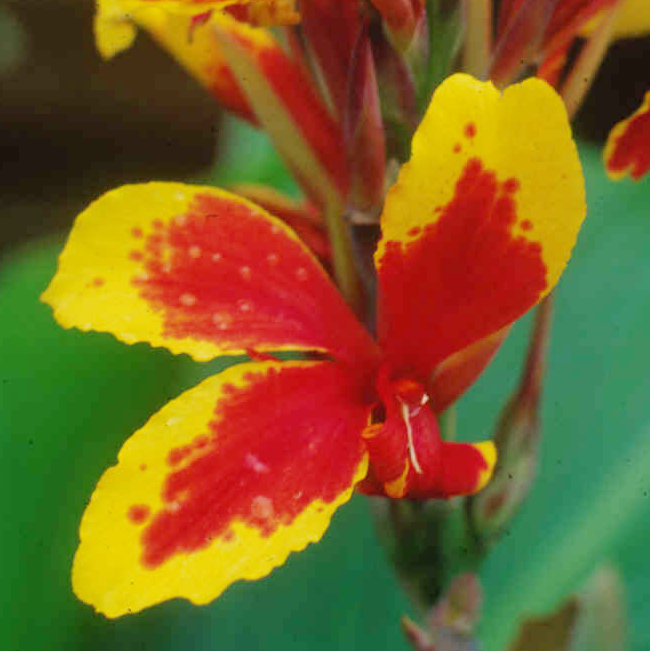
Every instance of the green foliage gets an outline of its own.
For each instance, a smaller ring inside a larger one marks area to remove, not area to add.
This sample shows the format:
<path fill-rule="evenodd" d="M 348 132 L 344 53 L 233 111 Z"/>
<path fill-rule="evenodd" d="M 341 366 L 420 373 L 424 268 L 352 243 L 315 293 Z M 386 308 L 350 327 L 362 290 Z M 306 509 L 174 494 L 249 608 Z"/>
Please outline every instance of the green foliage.
<path fill-rule="evenodd" d="M 71 651 L 269 650 L 406 649 L 399 627 L 399 615 L 409 608 L 376 540 L 365 498 L 357 498 L 337 515 L 323 542 L 296 556 L 264 582 L 237 584 L 212 606 L 197 608 L 179 600 L 118 621 L 108 621 L 74 599 L 69 586 L 69 570 L 77 539 L 77 524 L 92 488 L 104 468 L 114 463 L 120 444 L 158 407 L 219 365 L 197 365 L 144 345 L 126 346 L 105 335 L 64 331 L 54 324 L 49 309 L 36 300 L 52 275 L 60 242 L 48 242 L 15 252 L 0 268 L 0 304 L 3 316 L 0 338 L 0 478 L 2 493 L 0 612 L 0 648 L 21 651 L 44 648 Z M 584 148 L 590 213 L 571 265 L 560 287 L 543 414 L 544 435 L 539 479 L 521 513 L 485 564 L 486 609 L 480 633 L 489 651 L 501 650 L 514 633 L 519 616 L 554 608 L 606 557 L 621 569 L 627 591 L 634 649 L 650 648 L 650 623 L 646 610 L 650 584 L 646 532 L 650 518 L 650 460 L 648 344 L 650 265 L 649 182 L 612 184 L 604 178 L 597 151 Z M 459 407 L 459 438 L 485 436 L 516 382 L 526 337 L 526 324 L 518 327 L 495 362 Z M 243 170 L 241 159 L 233 161 L 231 170 Z M 247 179 L 256 177 L 251 166 Z"/>
<path fill-rule="evenodd" d="M 219 131 L 217 164 L 200 180 L 227 188 L 232 185 L 247 183 L 269 185 L 292 196 L 298 195 L 298 189 L 282 160 L 272 145 L 269 137 L 264 131 L 255 128 L 241 120 L 224 113 Z"/>
<path fill-rule="evenodd" d="M 628 595 L 632 627 L 632 649 L 650 648 L 650 621 L 647 617 L 647 595 L 650 588 L 650 570 L 645 542 L 650 521 L 650 433 L 648 328 L 650 323 L 650 267 L 647 262 L 650 249 L 650 181 L 611 183 L 605 178 L 598 149 L 584 147 L 581 151 L 587 182 L 588 216 L 570 265 L 559 287 L 542 415 L 543 436 L 539 477 L 522 512 L 487 561 L 483 573 L 486 589 L 486 607 L 481 634 L 489 651 L 502 650 L 520 615 L 553 609 L 571 590 L 578 588 L 598 563 L 607 558 L 622 571 Z M 505 349 L 460 406 L 460 433 L 475 432 L 479 439 L 500 408 L 504 395 L 504 383 L 514 383 L 525 341 L 520 327 Z"/>

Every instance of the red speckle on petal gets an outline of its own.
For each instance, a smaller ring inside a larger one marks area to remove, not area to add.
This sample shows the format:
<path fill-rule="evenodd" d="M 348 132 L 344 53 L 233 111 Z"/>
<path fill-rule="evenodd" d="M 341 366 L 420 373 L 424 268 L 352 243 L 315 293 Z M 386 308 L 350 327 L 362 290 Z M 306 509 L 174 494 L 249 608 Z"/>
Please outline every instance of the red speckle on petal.
<path fill-rule="evenodd" d="M 460 143 L 455 143 L 453 147 L 453 152 L 456 153 L 460 153 L 462 148 L 461 147 Z"/>
<path fill-rule="evenodd" d="M 134 261 L 139 262 L 143 260 L 144 258 L 144 254 L 140 251 L 134 250 L 129 253 L 129 258 Z"/>
<path fill-rule="evenodd" d="M 168 455 L 167 460 L 168 465 L 173 466 L 180 464 L 182 460 L 189 456 L 192 451 L 192 446 L 182 446 L 171 450 Z"/>
<path fill-rule="evenodd" d="M 135 238 L 142 238 L 144 234 L 142 229 L 138 227 L 135 227 L 131 229 L 131 235 Z"/>
<path fill-rule="evenodd" d="M 392 367 L 423 382 L 427 381 L 435 365 L 454 352 L 504 327 L 535 304 L 546 287 L 546 268 L 541 255 L 541 245 L 514 233 L 518 215 L 513 180 L 499 182 L 495 172 L 485 169 L 478 158 L 472 158 L 467 163 L 457 183 L 453 198 L 443 209 L 437 221 L 426 226 L 420 236 L 407 242 L 388 241 L 378 267 L 380 292 L 379 321 L 380 341 L 386 351 Z"/>
<path fill-rule="evenodd" d="M 132 505 L 127 512 L 127 516 L 130 521 L 134 524 L 141 524 L 147 520 L 150 514 L 150 508 L 146 505 L 139 504 L 137 505 Z"/>
<path fill-rule="evenodd" d="M 413 237 L 418 235 L 421 231 L 421 227 L 417 226 L 412 228 L 407 231 L 407 235 Z"/>
<path fill-rule="evenodd" d="M 140 464 L 139 468 L 141 471 L 145 471 L 147 468 L 147 464 L 143 464 L 145 463 L 141 464 Z"/>
<path fill-rule="evenodd" d="M 474 138 L 477 132 L 476 126 L 474 123 L 470 122 L 465 125 L 464 129 L 464 133 L 466 137 L 471 139 Z"/>
<path fill-rule="evenodd" d="M 105 284 L 105 280 L 103 278 L 99 277 L 95 277 L 92 282 L 92 285 L 96 287 L 100 287 L 104 285 Z"/>
<path fill-rule="evenodd" d="M 225 337 L 230 347 L 255 348 L 290 345 L 326 348 L 341 357 L 367 354 L 374 344 L 342 299 L 329 279 L 301 243 L 289 236 L 282 226 L 235 199 L 196 195 L 187 213 L 175 217 L 163 226 L 146 234 L 143 248 L 129 256 L 143 264 L 131 281 L 140 295 L 162 318 L 164 337 L 222 343 Z M 333 323 L 346 324 L 333 329 Z"/>
<path fill-rule="evenodd" d="M 503 184 L 503 188 L 506 192 L 510 193 L 514 193 L 518 191 L 520 187 L 519 179 L 512 177 L 505 180 Z"/>
<path fill-rule="evenodd" d="M 522 221 L 520 225 L 521 229 L 525 231 L 529 231 L 533 229 L 533 225 L 531 221 L 526 219 Z"/>

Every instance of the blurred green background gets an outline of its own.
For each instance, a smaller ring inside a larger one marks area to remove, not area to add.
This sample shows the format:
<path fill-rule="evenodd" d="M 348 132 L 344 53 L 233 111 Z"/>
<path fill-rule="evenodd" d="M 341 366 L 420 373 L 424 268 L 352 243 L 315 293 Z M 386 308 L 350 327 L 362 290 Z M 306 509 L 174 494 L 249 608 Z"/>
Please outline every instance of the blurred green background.
<path fill-rule="evenodd" d="M 149 178 L 208 178 L 216 135 L 220 141 L 221 161 L 216 176 L 223 180 L 264 180 L 291 187 L 263 137 L 227 124 L 215 129 L 215 109 L 201 91 L 143 38 L 129 55 L 103 65 L 92 51 L 89 3 L 0 3 L 0 44 L 12 38 L 18 44 L 0 51 L 5 179 L 2 221 L 3 260 L 0 269 L 0 513 L 0 649 L 10 651 L 50 649 L 72 651 L 262 650 L 407 649 L 399 629 L 399 614 L 411 612 L 377 542 L 366 499 L 359 497 L 339 512 L 322 542 L 295 556 L 263 582 L 235 584 L 216 604 L 199 608 L 178 600 L 118 621 L 108 621 L 74 599 L 68 576 L 81 514 L 99 474 L 114 461 L 121 442 L 167 400 L 219 366 L 197 364 L 142 345 L 127 347 L 104 335 L 60 330 L 37 298 L 53 274 L 64 231 L 85 203 L 111 185 Z M 488 651 L 503 650 L 521 616 L 550 609 L 580 584 L 601 561 L 610 560 L 624 575 L 633 650 L 650 649 L 650 561 L 647 551 L 650 517 L 650 182 L 612 184 L 604 177 L 597 145 L 583 144 L 581 150 L 587 180 L 589 216 L 568 270 L 560 285 L 543 416 L 545 433 L 539 479 L 521 514 L 483 568 L 487 602 L 480 632 Z M 478 438 L 490 432 L 494 419 L 517 378 L 529 323 L 520 323 L 489 370 L 460 403 L 460 434 Z M 630 54 L 623 44 L 609 61 L 579 125 L 583 137 L 602 135 L 603 127 L 625 113 L 637 88 L 618 80 L 615 93 L 607 85 Z M 650 48 L 637 42 L 633 70 L 648 77 L 649 67 L 641 65 Z"/>

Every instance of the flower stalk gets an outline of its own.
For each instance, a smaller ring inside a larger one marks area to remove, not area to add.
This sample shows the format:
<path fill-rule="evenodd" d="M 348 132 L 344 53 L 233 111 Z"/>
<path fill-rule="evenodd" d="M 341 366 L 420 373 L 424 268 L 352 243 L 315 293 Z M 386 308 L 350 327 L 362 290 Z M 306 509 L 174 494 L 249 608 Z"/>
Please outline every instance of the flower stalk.
<path fill-rule="evenodd" d="M 469 499 L 467 505 L 470 527 L 479 553 L 485 553 L 494 544 L 526 499 L 536 475 L 540 434 L 539 410 L 546 367 L 546 361 L 552 324 L 553 298 L 549 294 L 537 308 L 526 359 L 519 385 L 501 413 L 494 438 L 499 454 L 499 458 L 492 481 L 481 494 Z"/>
<path fill-rule="evenodd" d="M 485 78 L 492 49 L 492 0 L 463 0 L 464 4 L 465 31 L 463 57 L 463 69 L 477 78 Z"/>

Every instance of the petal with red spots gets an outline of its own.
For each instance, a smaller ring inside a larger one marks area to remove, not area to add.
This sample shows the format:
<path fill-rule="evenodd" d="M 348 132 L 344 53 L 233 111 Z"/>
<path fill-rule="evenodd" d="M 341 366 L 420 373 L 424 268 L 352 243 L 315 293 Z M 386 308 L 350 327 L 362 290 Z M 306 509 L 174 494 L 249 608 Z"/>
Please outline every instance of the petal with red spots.
<path fill-rule="evenodd" d="M 628 118 L 615 125 L 608 138 L 604 152 L 604 156 L 607 173 L 613 180 L 618 180 L 628 175 L 635 180 L 639 180 L 650 171 L 650 91 L 647 91 L 641 106 Z"/>
<path fill-rule="evenodd" d="M 300 238 L 320 260 L 324 264 L 329 264 L 331 257 L 331 249 L 321 211 L 309 200 L 296 200 L 282 194 L 269 186 L 250 184 L 239 184 L 230 189 L 236 194 L 250 200 L 284 222 L 292 228 Z"/>
<path fill-rule="evenodd" d="M 179 596 L 198 604 L 210 602 L 237 579 L 259 579 L 284 562 L 289 553 L 321 538 L 335 510 L 350 498 L 354 485 L 365 476 L 367 465 L 360 434 L 369 414 L 356 383 L 334 363 L 245 363 L 207 380 L 168 404 L 126 442 L 119 455 L 119 464 L 108 470 L 100 480 L 80 525 L 81 543 L 74 560 L 73 587 L 78 596 L 108 617 L 116 617 Z"/>
<path fill-rule="evenodd" d="M 79 216 L 59 261 L 59 270 L 42 299 L 53 307 L 58 321 L 66 327 L 110 332 L 126 343 L 145 341 L 204 361 L 225 353 L 241 353 L 247 350 L 314 349 L 330 352 L 342 360 L 358 362 L 374 355 L 375 345 L 344 302 L 314 257 L 286 225 L 244 199 L 217 189 L 170 183 L 154 183 L 121 187 L 102 196 Z"/>
<path fill-rule="evenodd" d="M 504 328 L 539 301 L 557 282 L 569 257 L 586 210 L 583 177 L 562 100 L 546 83 L 533 78 L 499 93 L 490 83 L 482 83 L 466 75 L 455 75 L 440 85 L 414 138 L 411 161 L 404 165 L 396 183 L 389 191 L 381 219 L 382 235 L 375 257 L 379 281 L 378 338 L 394 371 L 413 376 L 426 385 L 434 368 L 450 355 Z"/>

